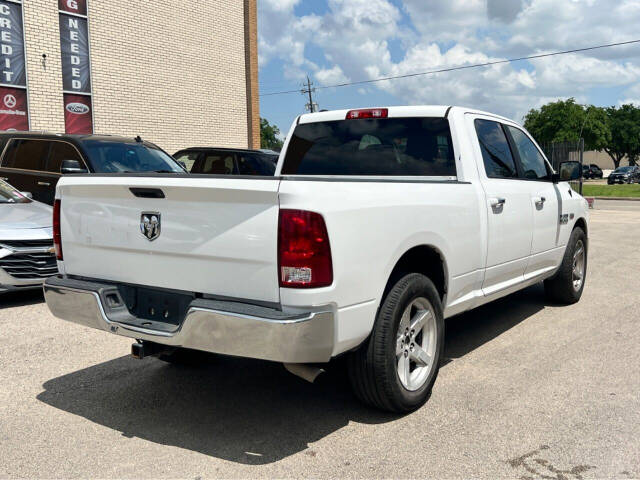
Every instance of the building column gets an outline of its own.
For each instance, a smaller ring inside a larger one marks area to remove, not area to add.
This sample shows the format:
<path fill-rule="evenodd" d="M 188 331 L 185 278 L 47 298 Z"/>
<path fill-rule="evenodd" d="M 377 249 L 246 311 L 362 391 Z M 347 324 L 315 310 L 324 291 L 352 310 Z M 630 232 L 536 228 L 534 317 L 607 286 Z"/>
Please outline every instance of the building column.
<path fill-rule="evenodd" d="M 257 20 L 257 0 L 244 0 L 245 22 L 245 54 L 246 76 L 248 140 L 248 148 L 256 149 L 260 149 L 260 125 L 258 69 L 258 43 Z"/>

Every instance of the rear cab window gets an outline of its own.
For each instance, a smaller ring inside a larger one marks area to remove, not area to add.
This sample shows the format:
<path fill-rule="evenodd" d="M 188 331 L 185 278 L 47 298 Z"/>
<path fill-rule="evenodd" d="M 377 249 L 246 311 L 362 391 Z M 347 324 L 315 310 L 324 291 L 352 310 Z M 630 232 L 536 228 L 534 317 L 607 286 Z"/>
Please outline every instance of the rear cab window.
<path fill-rule="evenodd" d="M 455 159 L 449 122 L 446 118 L 404 117 L 342 120 L 309 123 L 296 126 L 288 146 L 281 171 L 282 175 L 357 176 L 435 176 L 456 177 Z"/>

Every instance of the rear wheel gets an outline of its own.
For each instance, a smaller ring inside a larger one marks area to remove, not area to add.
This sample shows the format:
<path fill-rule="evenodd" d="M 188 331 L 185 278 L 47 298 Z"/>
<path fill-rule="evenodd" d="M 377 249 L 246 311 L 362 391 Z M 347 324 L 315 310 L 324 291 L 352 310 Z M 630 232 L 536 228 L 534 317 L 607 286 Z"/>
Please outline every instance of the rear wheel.
<path fill-rule="evenodd" d="M 580 300 L 585 284 L 587 268 L 587 240 L 585 232 L 580 227 L 576 227 L 573 231 L 570 237 L 561 266 L 555 276 L 549 279 L 544 282 L 546 295 L 551 299 L 560 303 L 571 304 L 578 302 Z"/>
<path fill-rule="evenodd" d="M 400 279 L 387 294 L 378 313 L 372 334 L 362 347 L 351 354 L 348 360 L 349 377 L 355 394 L 361 401 L 376 408 L 399 413 L 412 411 L 423 405 L 428 398 L 438 373 L 444 338 L 444 325 L 442 304 L 437 290 L 431 280 L 420 274 L 409 274 Z"/>

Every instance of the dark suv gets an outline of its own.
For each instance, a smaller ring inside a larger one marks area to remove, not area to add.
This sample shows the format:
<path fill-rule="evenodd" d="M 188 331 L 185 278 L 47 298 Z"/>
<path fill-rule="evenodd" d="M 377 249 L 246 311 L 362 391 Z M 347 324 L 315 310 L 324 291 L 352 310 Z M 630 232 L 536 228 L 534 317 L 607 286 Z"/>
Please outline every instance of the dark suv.
<path fill-rule="evenodd" d="M 21 191 L 30 192 L 35 200 L 52 205 L 54 200 L 56 185 L 61 175 L 75 173 L 164 172 L 171 173 L 184 173 L 184 169 L 169 155 L 154 144 L 144 141 L 140 137 L 132 138 L 98 135 L 70 135 L 24 132 L 0 132 L 0 178 L 8 182 Z"/>
<path fill-rule="evenodd" d="M 178 151 L 173 157 L 183 165 L 193 174 L 228 175 L 267 176 L 273 176 L 278 160 L 278 154 L 265 152 L 257 150 L 249 150 L 225 148 L 194 147 Z"/>
<path fill-rule="evenodd" d="M 636 166 L 623 166 L 625 167 L 620 167 L 615 170 L 609 175 L 607 183 L 610 184 L 621 183 L 625 183 L 629 184 L 634 183 L 640 183 L 640 167 Z"/>
<path fill-rule="evenodd" d="M 602 169 L 598 166 L 594 164 L 590 164 L 583 167 L 583 177 L 586 179 L 603 179 L 603 173 Z"/>

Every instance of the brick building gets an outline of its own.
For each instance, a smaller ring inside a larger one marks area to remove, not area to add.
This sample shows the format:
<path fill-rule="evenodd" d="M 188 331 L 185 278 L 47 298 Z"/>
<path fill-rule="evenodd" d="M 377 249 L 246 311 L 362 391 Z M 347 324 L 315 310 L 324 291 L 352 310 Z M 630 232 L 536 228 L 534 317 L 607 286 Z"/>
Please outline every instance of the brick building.
<path fill-rule="evenodd" d="M 212 145 L 259 148 L 259 117 L 256 0 L 202 0 L 198 2 L 133 0 L 0 0 L 0 114 L 0 129 L 25 129 L 75 133 L 89 132 L 132 136 L 139 135 L 171 152 L 187 146 Z"/>

